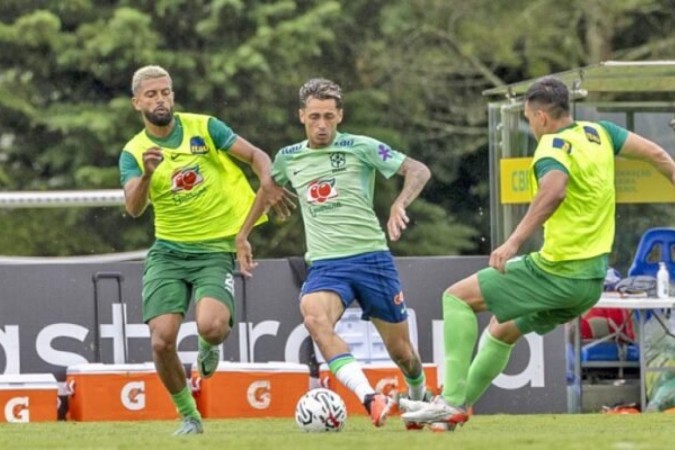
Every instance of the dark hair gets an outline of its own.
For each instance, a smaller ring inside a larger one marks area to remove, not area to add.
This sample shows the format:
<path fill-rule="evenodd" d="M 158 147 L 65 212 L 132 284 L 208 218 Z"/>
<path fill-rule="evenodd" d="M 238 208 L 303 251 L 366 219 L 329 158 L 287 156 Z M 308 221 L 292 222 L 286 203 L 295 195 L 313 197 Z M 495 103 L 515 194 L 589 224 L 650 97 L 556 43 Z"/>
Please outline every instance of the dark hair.
<path fill-rule="evenodd" d="M 330 80 L 322 78 L 314 78 L 306 82 L 299 90 L 299 96 L 300 106 L 304 108 L 309 97 L 313 97 L 320 100 L 334 99 L 338 108 L 342 108 L 342 91 L 340 86 L 336 83 Z"/>
<path fill-rule="evenodd" d="M 560 80 L 552 76 L 548 76 L 537 81 L 531 85 L 525 94 L 525 101 L 529 103 L 535 109 L 541 108 L 546 110 L 553 119 L 557 119 L 569 115 L 570 108 L 569 103 L 569 91 L 566 85 Z"/>

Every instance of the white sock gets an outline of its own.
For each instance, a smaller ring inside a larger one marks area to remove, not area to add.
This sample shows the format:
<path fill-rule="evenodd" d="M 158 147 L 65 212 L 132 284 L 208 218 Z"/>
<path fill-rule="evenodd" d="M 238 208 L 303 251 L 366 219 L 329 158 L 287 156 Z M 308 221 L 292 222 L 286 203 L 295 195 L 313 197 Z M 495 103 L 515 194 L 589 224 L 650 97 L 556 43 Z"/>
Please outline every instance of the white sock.
<path fill-rule="evenodd" d="M 345 386 L 356 394 L 360 402 L 363 403 L 366 395 L 376 392 L 374 391 L 357 361 L 352 361 L 342 366 L 335 374 L 336 378 Z"/>

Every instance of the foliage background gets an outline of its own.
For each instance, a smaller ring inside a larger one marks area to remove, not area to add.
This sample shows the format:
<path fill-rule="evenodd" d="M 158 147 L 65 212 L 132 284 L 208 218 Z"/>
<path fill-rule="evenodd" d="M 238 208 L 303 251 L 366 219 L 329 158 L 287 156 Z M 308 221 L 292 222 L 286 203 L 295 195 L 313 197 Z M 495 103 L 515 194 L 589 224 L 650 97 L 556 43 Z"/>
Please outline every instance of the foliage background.
<path fill-rule="evenodd" d="M 273 155 L 279 147 L 304 138 L 296 117 L 298 87 L 309 77 L 324 76 L 341 83 L 347 93 L 344 130 L 375 136 L 431 166 L 434 177 L 420 199 L 409 209 L 414 222 L 402 241 L 391 246 L 396 255 L 487 254 L 490 248 L 486 98 L 480 93 L 487 88 L 611 59 L 640 60 L 672 58 L 675 41 L 675 3 L 667 0 L 572 0 L 562 3 L 551 0 L 474 1 L 444 0 L 269 0 L 3 0 L 0 4 L 0 187 L 1 191 L 119 188 L 117 160 L 124 143 L 141 128 L 141 121 L 130 105 L 130 78 L 137 67 L 151 63 L 163 65 L 173 74 L 178 109 L 206 113 L 220 117 L 246 138 Z M 133 250 L 149 246 L 152 241 L 151 213 L 134 222 L 121 208 L 90 208 L 82 209 L 0 209 L 0 255 L 68 255 Z M 284 223 L 272 222 L 255 235 L 256 257 L 270 257 L 302 254 L 304 247 L 299 217 Z M 378 180 L 377 210 L 383 219 L 400 184 Z"/>

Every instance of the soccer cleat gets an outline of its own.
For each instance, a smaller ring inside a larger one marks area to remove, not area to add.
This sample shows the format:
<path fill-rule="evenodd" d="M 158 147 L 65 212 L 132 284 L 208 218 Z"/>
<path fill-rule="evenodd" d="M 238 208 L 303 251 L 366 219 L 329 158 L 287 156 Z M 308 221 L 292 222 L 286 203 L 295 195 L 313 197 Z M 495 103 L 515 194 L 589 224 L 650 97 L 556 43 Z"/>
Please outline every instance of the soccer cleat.
<path fill-rule="evenodd" d="M 384 425 L 386 421 L 387 415 L 391 406 L 388 399 L 385 395 L 378 393 L 374 393 L 370 394 L 367 394 L 363 403 L 371 418 L 372 423 L 377 427 L 380 427 Z"/>
<path fill-rule="evenodd" d="M 421 409 L 428 405 L 432 398 L 431 392 L 427 391 L 424 395 L 423 400 L 412 400 L 403 396 L 398 396 L 398 407 L 403 413 L 407 412 L 416 411 Z M 404 425 L 407 430 L 421 430 L 425 428 L 425 424 L 407 420 L 404 419 Z"/>
<path fill-rule="evenodd" d="M 431 424 L 432 430 L 447 431 L 455 430 L 456 426 L 464 424 L 470 418 L 465 408 L 449 405 L 442 396 L 437 396 L 432 403 L 423 403 L 423 405 L 411 405 L 416 408 L 407 412 L 402 415 L 403 421 L 421 424 Z"/>
<path fill-rule="evenodd" d="M 417 400 L 411 400 L 408 398 L 400 397 L 398 401 L 398 406 L 400 410 L 404 413 L 413 412 L 423 409 L 431 403 L 427 401 Z"/>
<path fill-rule="evenodd" d="M 404 419 L 404 423 L 406 430 L 416 431 L 417 430 L 423 430 L 425 426 L 425 424 L 421 423 L 406 421 Z"/>
<path fill-rule="evenodd" d="M 215 346 L 202 347 L 200 344 L 197 359 L 197 364 L 199 375 L 203 378 L 209 378 L 215 373 L 220 359 L 220 351 L 219 346 L 213 345 Z"/>
<path fill-rule="evenodd" d="M 203 428 L 201 420 L 195 417 L 189 416 L 185 416 L 182 420 L 181 424 L 178 430 L 172 434 L 175 436 L 191 434 L 203 434 Z"/>

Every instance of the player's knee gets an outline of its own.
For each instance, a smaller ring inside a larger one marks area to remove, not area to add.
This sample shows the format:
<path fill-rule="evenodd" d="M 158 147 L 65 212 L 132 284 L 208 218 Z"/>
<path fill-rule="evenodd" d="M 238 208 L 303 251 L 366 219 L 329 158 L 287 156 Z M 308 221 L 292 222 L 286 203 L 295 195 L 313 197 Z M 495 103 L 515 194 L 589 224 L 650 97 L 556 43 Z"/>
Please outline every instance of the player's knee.
<path fill-rule="evenodd" d="M 330 332 L 332 330 L 332 326 L 328 322 L 327 318 L 322 317 L 311 314 L 307 314 L 304 318 L 304 325 L 314 340 L 321 338 L 326 332 Z"/>
<path fill-rule="evenodd" d="M 154 354 L 162 356 L 163 355 L 167 355 L 176 352 L 176 342 L 172 340 L 157 336 L 153 336 L 152 341 L 151 339 L 152 350 Z"/>
<path fill-rule="evenodd" d="M 215 317 L 205 321 L 199 322 L 197 325 L 199 335 L 208 342 L 215 345 L 221 343 L 229 334 L 231 330 L 229 324 L 229 318 L 225 317 Z"/>

